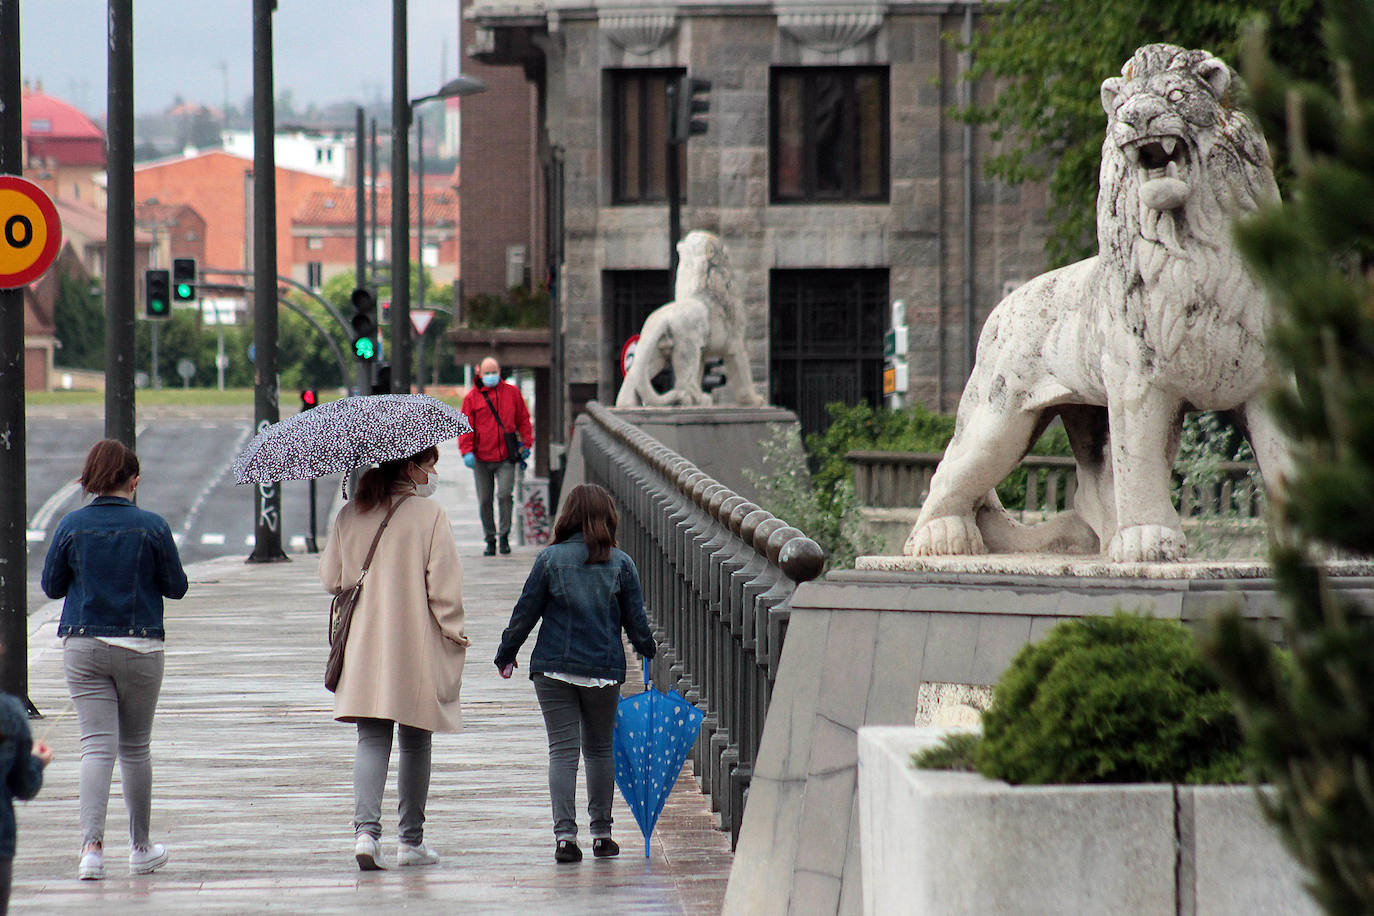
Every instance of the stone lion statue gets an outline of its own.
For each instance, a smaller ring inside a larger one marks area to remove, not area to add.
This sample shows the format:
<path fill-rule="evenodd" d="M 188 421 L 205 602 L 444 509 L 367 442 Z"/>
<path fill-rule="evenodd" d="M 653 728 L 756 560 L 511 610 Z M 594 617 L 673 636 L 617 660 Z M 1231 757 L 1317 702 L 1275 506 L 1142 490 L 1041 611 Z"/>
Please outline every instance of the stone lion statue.
<path fill-rule="evenodd" d="M 1097 210 L 1098 255 L 1037 277 L 1009 294 L 991 313 L 980 336 L 974 369 L 959 404 L 955 432 L 903 551 L 910 556 L 1025 551 L 1104 552 L 1111 561 L 1173 561 L 1186 555 L 1186 541 L 1170 496 L 1170 476 L 1186 411 L 1225 411 L 1250 442 L 1269 488 L 1284 477 L 1287 451 L 1260 397 L 1272 379 L 1264 348 L 1270 305 L 1232 243 L 1232 222 L 1278 196 L 1264 137 L 1236 103 L 1236 74 L 1209 52 L 1155 44 L 1139 48 L 1116 77 L 1103 81 L 1100 94 L 1107 117 Z M 1062 418 L 1077 462 L 1078 485 L 1072 510 L 1040 526 L 1022 527 L 1003 511 L 992 488 L 1007 475 L 1055 416 Z"/>
<path fill-rule="evenodd" d="M 708 358 L 721 358 L 730 383 L 740 406 L 758 406 L 764 402 L 753 386 L 746 346 L 746 320 L 743 308 L 732 288 L 732 272 L 726 248 L 717 236 L 701 230 L 690 232 L 677 246 L 679 257 L 674 300 L 651 313 L 644 324 L 632 363 L 617 396 L 616 407 L 688 405 L 711 405 L 712 397 L 700 387 L 704 363 Z M 659 394 L 649 381 L 667 366 L 673 367 L 675 387 Z"/>

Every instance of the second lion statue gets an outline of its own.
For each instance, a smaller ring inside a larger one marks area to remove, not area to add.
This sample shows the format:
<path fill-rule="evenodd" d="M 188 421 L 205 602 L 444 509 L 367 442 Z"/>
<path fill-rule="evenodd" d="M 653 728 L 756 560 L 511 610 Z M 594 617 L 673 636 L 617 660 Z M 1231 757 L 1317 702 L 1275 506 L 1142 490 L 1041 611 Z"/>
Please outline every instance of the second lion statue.
<path fill-rule="evenodd" d="M 1235 73 L 1209 52 L 1156 44 L 1143 47 L 1100 90 L 1107 118 L 1097 208 L 1098 255 L 1040 276 L 1010 293 L 990 315 L 980 335 L 975 366 L 960 402 L 954 434 L 903 551 L 909 556 L 1045 550 L 1100 551 L 1116 562 L 1171 561 L 1184 557 L 1187 543 L 1169 489 L 1184 413 L 1195 410 L 1226 411 L 1249 440 L 1270 490 L 1284 477 L 1288 452 L 1262 400 L 1272 374 L 1264 351 L 1270 306 L 1231 239 L 1234 220 L 1279 197 L 1264 139 L 1236 102 Z M 993 488 L 1012 470 L 1055 415 L 1062 418 L 1076 459 L 1078 486 L 1072 510 L 1041 526 L 1022 527 L 1003 511 Z"/>
<path fill-rule="evenodd" d="M 724 244 L 713 234 L 696 229 L 678 243 L 679 263 L 673 301 L 653 311 L 644 323 L 632 362 L 617 396 L 616 407 L 710 405 L 713 399 L 701 386 L 704 361 L 709 358 L 723 358 L 729 380 L 740 406 L 759 406 L 764 402 L 753 386 L 746 346 L 746 317 L 733 289 L 732 271 Z M 649 381 L 667 366 L 673 367 L 675 387 L 660 394 Z"/>

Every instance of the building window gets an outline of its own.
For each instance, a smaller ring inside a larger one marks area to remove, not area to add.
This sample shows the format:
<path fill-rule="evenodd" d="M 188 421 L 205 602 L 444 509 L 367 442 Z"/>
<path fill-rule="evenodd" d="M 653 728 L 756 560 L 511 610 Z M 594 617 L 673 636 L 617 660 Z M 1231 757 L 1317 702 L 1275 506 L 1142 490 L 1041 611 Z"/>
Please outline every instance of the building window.
<path fill-rule="evenodd" d="M 620 70 L 611 72 L 612 93 L 613 203 L 620 204 L 660 203 L 667 201 L 666 146 L 668 123 L 667 86 L 682 73 L 678 70 Z M 680 189 L 686 188 L 685 143 L 676 147 L 679 159 Z"/>
<path fill-rule="evenodd" d="M 322 237 L 307 237 L 306 246 L 308 250 L 322 250 L 324 246 L 324 242 Z"/>
<path fill-rule="evenodd" d="M 603 351 L 610 373 L 603 371 L 602 377 L 614 379 L 614 384 L 604 396 L 613 402 L 621 382 L 620 361 L 622 350 L 631 336 L 639 334 L 649 314 L 672 299 L 671 276 L 667 270 L 608 270 L 603 273 L 604 316 L 602 326 L 608 336 L 603 342 Z M 650 381 L 658 391 L 667 391 L 673 384 L 671 369 L 666 369 Z"/>
<path fill-rule="evenodd" d="M 888 74 L 886 68 L 848 67 L 844 68 L 774 68 L 771 83 L 771 181 L 773 202 L 886 201 L 888 197 Z"/>
<path fill-rule="evenodd" d="M 318 290 L 322 285 L 322 263 L 317 261 L 307 262 L 307 276 L 306 285 L 313 290 Z"/>
<path fill-rule="evenodd" d="M 819 269 L 811 270 L 773 270 L 770 279 L 770 394 L 772 403 L 795 411 L 805 434 L 823 432 L 831 422 L 825 405 L 836 400 L 852 407 L 863 400 L 874 406 L 882 403 L 883 336 L 887 326 L 889 279 L 885 269 Z"/>

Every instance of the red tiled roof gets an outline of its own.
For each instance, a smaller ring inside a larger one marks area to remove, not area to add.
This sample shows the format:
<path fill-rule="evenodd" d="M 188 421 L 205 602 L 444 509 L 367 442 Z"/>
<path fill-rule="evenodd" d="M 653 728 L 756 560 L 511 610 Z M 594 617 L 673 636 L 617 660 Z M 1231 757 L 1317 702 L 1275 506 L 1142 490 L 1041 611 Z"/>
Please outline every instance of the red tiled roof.
<path fill-rule="evenodd" d="M 64 139 L 95 139 L 103 142 L 105 136 L 88 117 L 72 105 L 36 90 L 27 90 L 22 93 L 21 103 L 23 120 L 22 132 L 24 138 L 45 137 Z"/>
<path fill-rule="evenodd" d="M 299 226 L 352 226 L 356 224 L 355 199 L 356 191 L 351 188 L 334 188 L 327 191 L 317 191 L 307 196 L 292 217 L 292 224 Z M 457 223 L 459 212 L 458 194 L 449 187 L 442 190 L 426 190 L 424 204 L 425 224 L 435 224 L 445 221 Z M 377 198 L 377 210 L 380 217 L 389 219 L 392 204 L 390 189 L 380 187 Z M 369 191 L 365 211 L 370 213 L 371 196 Z"/>

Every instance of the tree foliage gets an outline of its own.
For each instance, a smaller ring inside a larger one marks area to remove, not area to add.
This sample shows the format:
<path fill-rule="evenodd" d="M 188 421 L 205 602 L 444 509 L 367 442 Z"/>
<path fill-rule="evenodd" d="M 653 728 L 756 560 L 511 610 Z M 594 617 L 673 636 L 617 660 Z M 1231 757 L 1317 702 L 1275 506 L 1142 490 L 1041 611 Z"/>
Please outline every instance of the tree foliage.
<path fill-rule="evenodd" d="M 1218 621 L 1208 649 L 1240 700 L 1242 722 L 1261 758 L 1261 776 L 1279 792 L 1270 813 L 1293 854 L 1309 870 L 1314 897 L 1330 913 L 1374 912 L 1374 610 L 1332 589 L 1319 559 L 1333 554 L 1374 555 L 1374 275 L 1374 6 L 1364 0 L 1328 0 L 1324 44 L 1336 67 L 1322 83 L 1303 80 L 1260 53 L 1247 57 L 1246 75 L 1271 143 L 1286 147 L 1295 175 L 1286 199 L 1240 229 L 1242 248 L 1271 292 L 1278 314 L 1270 348 L 1293 381 L 1274 397 L 1275 410 L 1296 451 L 1291 477 L 1275 512 L 1279 538 L 1272 550 L 1276 583 L 1286 605 L 1284 632 L 1294 660 L 1291 684 L 1264 657 L 1265 638 L 1232 614 Z"/>
<path fill-rule="evenodd" d="M 996 85 L 995 97 L 959 112 L 968 121 L 993 125 L 992 137 L 1007 144 L 986 162 L 988 174 L 1014 184 L 1048 177 L 1053 227 L 1046 244 L 1047 257 L 1058 265 L 1095 253 L 1095 207 L 1105 116 L 1100 101 L 1100 83 L 1118 73 L 1137 47 L 1157 41 L 1210 50 L 1233 64 L 1237 58 L 1243 23 L 1256 14 L 1266 15 L 1273 24 L 1280 62 L 1302 74 L 1322 73 L 1324 57 L 1318 40 L 1319 0 L 1154 0 L 1148 4 L 1130 0 L 1009 0 L 986 6 L 985 27 L 974 34 L 969 48 L 974 56 L 970 78 L 981 83 L 991 79 Z"/>

